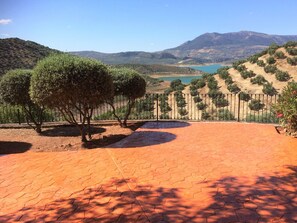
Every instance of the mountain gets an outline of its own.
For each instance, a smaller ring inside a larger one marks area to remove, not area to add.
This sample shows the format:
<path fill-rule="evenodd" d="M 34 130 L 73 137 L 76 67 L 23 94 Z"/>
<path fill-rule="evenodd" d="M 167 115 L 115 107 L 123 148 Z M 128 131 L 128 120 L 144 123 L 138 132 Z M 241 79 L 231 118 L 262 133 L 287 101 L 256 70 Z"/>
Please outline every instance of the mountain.
<path fill-rule="evenodd" d="M 166 52 L 160 52 L 152 53 L 140 51 L 125 52 L 115 53 L 103 53 L 92 51 L 79 51 L 75 52 L 69 52 L 75 55 L 97 59 L 105 63 L 110 64 L 173 64 L 178 62 L 180 60 L 171 54 Z"/>
<path fill-rule="evenodd" d="M 281 45 L 289 41 L 297 41 L 297 35 L 271 35 L 248 31 L 242 31 L 240 32 L 234 32 L 221 34 L 219 33 L 206 33 L 177 47 L 157 52 L 150 53 L 148 52 L 125 52 L 108 54 L 91 51 L 84 51 L 70 52 L 76 55 L 98 59 L 105 63 L 112 64 L 134 63 L 141 64 L 172 64 L 181 63 L 190 64 L 211 63 L 226 62 L 230 63 L 239 59 L 247 58 L 249 56 L 260 52 L 273 43 Z"/>
<path fill-rule="evenodd" d="M 182 58 L 186 61 L 194 61 L 204 60 L 207 62 L 227 62 L 234 61 L 240 59 L 246 58 L 251 55 L 258 53 L 273 43 L 280 45 L 284 44 L 289 41 L 297 41 L 297 35 L 270 35 L 262 33 L 253 32 L 249 31 L 242 31 L 240 32 L 234 32 L 222 34 L 218 33 L 206 33 L 200 36 L 177 47 L 163 51 L 174 55 L 175 57 Z"/>
<path fill-rule="evenodd" d="M 47 56 L 52 53 L 56 53 L 60 51 L 58 51 L 44 46 L 31 41 L 27 41 L 16 38 L 8 38 L 4 39 L 0 39 L 0 77 L 7 71 L 11 69 L 15 69 L 19 68 L 26 69 L 31 69 L 36 65 L 37 61 Z"/>

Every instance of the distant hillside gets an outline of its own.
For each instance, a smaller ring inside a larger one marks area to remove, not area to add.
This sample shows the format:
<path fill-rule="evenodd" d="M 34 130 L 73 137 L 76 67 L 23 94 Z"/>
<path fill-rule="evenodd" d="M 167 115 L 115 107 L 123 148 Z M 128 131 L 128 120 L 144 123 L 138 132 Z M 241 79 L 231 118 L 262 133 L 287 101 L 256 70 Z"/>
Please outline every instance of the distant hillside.
<path fill-rule="evenodd" d="M 47 56 L 51 53 L 55 53 L 60 51 L 54 50 L 49 48 L 31 41 L 27 41 L 16 38 L 9 38 L 5 39 L 0 39 L 0 77 L 7 71 L 11 69 L 22 68 L 26 69 L 30 69 L 34 67 L 37 61 Z"/>
<path fill-rule="evenodd" d="M 249 94 L 262 94 L 273 95 L 282 91 L 289 81 L 297 81 L 297 42 L 289 42 L 282 46 L 272 45 L 266 50 L 263 51 L 244 60 L 238 61 L 233 63 L 232 67 L 222 68 L 218 70 L 218 74 L 214 75 L 216 81 L 219 87 L 219 91 L 226 94 L 243 92 Z M 204 94 L 210 92 L 207 85 L 200 89 L 199 88 L 199 93 Z"/>
<path fill-rule="evenodd" d="M 105 63 L 110 64 L 174 64 L 176 63 L 180 60 L 171 54 L 165 52 L 155 53 L 142 52 L 140 51 L 135 52 L 131 52 L 111 53 L 111 54 L 92 51 L 78 51 L 76 52 L 69 52 L 71 53 L 79 56 L 97 59 Z"/>
<path fill-rule="evenodd" d="M 218 33 L 207 33 L 202 35 L 175 48 L 170 49 L 163 51 L 172 54 L 177 57 L 185 59 L 184 62 L 194 62 L 198 61 L 215 62 L 227 62 L 234 61 L 240 59 L 246 58 L 251 55 L 258 53 L 273 43 L 281 45 L 289 41 L 297 41 L 297 35 L 270 35 L 262 33 L 253 32 L 249 31 L 242 31 L 240 32 L 234 32 L 222 34 Z"/>
<path fill-rule="evenodd" d="M 273 43 L 279 44 L 281 45 L 289 41 L 297 41 L 297 35 L 270 35 L 261 33 L 246 31 L 239 32 L 235 32 L 222 34 L 218 33 L 207 33 L 199 36 L 193 40 L 185 42 L 185 43 L 177 47 L 158 52 L 151 53 L 145 52 L 125 52 L 108 54 L 91 51 L 86 51 L 70 52 L 76 55 L 98 59 L 107 64 L 124 64 L 128 63 L 137 64 L 174 64 L 178 63 L 189 64 L 214 63 L 231 62 L 248 57 L 263 50 Z"/>
<path fill-rule="evenodd" d="M 143 74 L 162 74 L 166 73 L 183 74 L 199 74 L 202 72 L 198 72 L 198 71 L 188 67 L 179 67 L 170 65 L 154 64 L 150 65 L 148 64 L 120 64 L 118 65 L 112 65 L 115 67 L 125 67 L 133 69 Z"/>

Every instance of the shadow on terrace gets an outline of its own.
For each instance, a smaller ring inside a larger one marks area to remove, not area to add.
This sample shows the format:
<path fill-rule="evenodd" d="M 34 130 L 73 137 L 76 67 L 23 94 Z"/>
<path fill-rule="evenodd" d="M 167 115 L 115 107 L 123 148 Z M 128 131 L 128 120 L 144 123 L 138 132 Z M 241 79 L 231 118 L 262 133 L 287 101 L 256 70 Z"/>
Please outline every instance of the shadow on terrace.
<path fill-rule="evenodd" d="M 6 154 L 5 155 L 9 154 L 22 153 L 23 153 L 29 150 L 32 146 L 32 144 L 24 142 L 12 141 L 0 141 L 0 155 Z"/>

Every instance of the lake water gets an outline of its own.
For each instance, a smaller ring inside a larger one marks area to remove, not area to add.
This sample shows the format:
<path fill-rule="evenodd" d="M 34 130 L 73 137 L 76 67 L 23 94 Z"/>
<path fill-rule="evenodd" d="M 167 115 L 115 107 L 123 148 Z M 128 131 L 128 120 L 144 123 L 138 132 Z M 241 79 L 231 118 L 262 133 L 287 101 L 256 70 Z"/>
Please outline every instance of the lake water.
<path fill-rule="evenodd" d="M 180 79 L 184 84 L 188 84 L 190 83 L 192 79 L 198 78 L 198 79 L 202 77 L 200 76 L 179 76 L 171 77 L 173 76 L 170 76 L 166 77 L 160 77 L 159 79 L 166 81 L 172 81 L 178 79 Z M 210 73 L 214 73 L 221 67 L 223 67 L 223 65 L 219 64 L 211 64 L 213 65 L 199 66 L 188 66 L 191 68 L 205 72 Z"/>

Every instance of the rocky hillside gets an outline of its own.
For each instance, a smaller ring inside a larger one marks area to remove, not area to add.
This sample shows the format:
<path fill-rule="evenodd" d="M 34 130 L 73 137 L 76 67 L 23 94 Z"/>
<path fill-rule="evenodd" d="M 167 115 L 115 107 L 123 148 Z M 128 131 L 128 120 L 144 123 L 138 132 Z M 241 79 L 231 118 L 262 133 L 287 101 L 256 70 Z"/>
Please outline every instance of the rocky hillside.
<path fill-rule="evenodd" d="M 256 53 L 259 53 L 273 43 L 280 45 L 284 44 L 289 41 L 297 41 L 297 35 L 270 35 L 262 33 L 253 32 L 249 31 L 240 31 L 242 32 L 223 33 L 225 34 L 215 33 L 207 33 L 202 35 L 175 48 L 170 49 L 163 51 L 174 55 L 179 58 L 183 58 L 184 62 L 194 62 L 198 61 L 213 62 L 221 62 L 232 61 L 245 58 Z"/>
<path fill-rule="evenodd" d="M 11 69 L 21 68 L 26 69 L 30 69 L 34 67 L 37 61 L 47 56 L 51 53 L 56 53 L 60 51 L 54 50 L 49 48 L 31 41 L 27 41 L 16 38 L 8 38 L 6 39 L 0 39 L 0 77 L 7 71 Z"/>

